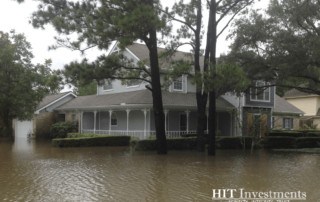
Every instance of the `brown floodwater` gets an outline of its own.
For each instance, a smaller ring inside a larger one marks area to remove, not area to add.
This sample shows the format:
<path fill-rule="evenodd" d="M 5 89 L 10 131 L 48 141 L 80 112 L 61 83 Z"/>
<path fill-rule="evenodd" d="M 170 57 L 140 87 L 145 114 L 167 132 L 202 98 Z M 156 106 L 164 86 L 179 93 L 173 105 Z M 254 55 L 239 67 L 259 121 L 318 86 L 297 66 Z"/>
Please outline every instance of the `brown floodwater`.
<path fill-rule="evenodd" d="M 249 192 L 306 192 L 306 200 L 294 200 L 298 201 L 320 201 L 320 154 L 314 154 L 287 152 L 280 152 L 260 150 L 254 152 L 238 150 L 219 150 L 214 158 L 201 153 L 190 151 L 170 151 L 168 155 L 164 156 L 157 155 L 153 152 L 134 152 L 126 147 L 109 148 L 105 147 L 85 148 L 54 148 L 47 142 L 28 141 L 24 139 L 16 139 L 15 143 L 0 141 L 0 201 L 126 201 L 213 201 L 213 189 L 222 189 L 226 188 L 239 190 L 242 188 Z"/>

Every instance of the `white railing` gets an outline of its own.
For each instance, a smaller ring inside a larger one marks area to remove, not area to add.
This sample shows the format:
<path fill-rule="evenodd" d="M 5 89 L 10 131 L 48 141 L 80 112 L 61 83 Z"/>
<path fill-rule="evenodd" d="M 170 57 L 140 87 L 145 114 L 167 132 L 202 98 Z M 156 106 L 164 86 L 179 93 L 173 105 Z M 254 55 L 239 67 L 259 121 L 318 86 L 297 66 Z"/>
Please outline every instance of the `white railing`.
<path fill-rule="evenodd" d="M 150 137 L 155 137 L 156 133 L 155 131 L 149 131 L 137 130 L 133 131 L 119 130 L 110 130 L 112 131 L 106 130 L 96 130 L 88 129 L 84 129 L 83 128 L 82 133 L 87 133 L 102 134 L 100 135 L 105 134 L 115 136 L 129 136 L 134 137 L 140 139 L 146 139 Z M 194 134 L 197 132 L 195 131 L 166 131 L 166 136 L 168 139 L 175 138 L 183 137 L 185 135 L 190 134 Z"/>

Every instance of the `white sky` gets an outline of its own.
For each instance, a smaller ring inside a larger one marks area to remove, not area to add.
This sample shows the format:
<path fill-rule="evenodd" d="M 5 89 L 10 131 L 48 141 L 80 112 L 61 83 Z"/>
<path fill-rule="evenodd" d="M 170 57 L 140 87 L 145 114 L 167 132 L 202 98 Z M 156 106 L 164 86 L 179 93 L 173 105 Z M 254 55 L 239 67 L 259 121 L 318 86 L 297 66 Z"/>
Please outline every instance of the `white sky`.
<path fill-rule="evenodd" d="M 53 36 L 57 35 L 52 27 L 46 26 L 45 30 L 38 29 L 34 29 L 29 22 L 32 12 L 37 10 L 37 2 L 31 0 L 27 0 L 23 3 L 19 4 L 13 0 L 0 0 L 0 30 L 6 32 L 14 29 L 18 33 L 24 33 L 27 39 L 32 45 L 32 51 L 34 55 L 34 63 L 43 63 L 45 59 L 51 59 L 53 62 L 52 68 L 55 69 L 63 68 L 64 65 L 72 61 L 76 60 L 80 60 L 85 57 L 93 59 L 99 54 L 98 52 L 93 50 L 86 52 L 83 56 L 78 52 L 69 50 L 65 48 L 60 48 L 56 50 L 52 50 L 48 51 L 48 47 L 55 43 Z M 228 49 L 228 46 L 225 40 L 226 32 L 219 40 L 217 45 L 217 49 L 218 55 L 221 53 L 226 53 Z M 259 7 L 265 7 L 270 0 L 263 0 L 259 3 Z M 166 0 L 162 1 L 166 3 Z"/>

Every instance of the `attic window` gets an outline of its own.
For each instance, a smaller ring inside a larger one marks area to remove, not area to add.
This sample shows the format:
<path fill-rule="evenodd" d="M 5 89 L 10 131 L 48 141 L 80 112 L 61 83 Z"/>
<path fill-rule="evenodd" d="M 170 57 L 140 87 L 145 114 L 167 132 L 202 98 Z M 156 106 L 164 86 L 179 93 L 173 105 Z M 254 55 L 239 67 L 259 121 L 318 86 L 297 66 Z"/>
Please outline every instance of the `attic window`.
<path fill-rule="evenodd" d="M 256 81 L 254 85 L 255 87 L 250 89 L 250 100 L 255 101 L 270 101 L 270 91 L 271 93 L 270 87 L 263 87 L 269 85 L 269 83 L 261 81 Z"/>
<path fill-rule="evenodd" d="M 106 78 L 104 85 L 103 86 L 103 90 L 108 91 L 113 89 L 112 82 L 111 80 L 107 79 Z"/>
<path fill-rule="evenodd" d="M 127 83 L 127 87 L 136 87 L 140 85 L 141 84 L 141 80 L 137 79 L 130 79 L 132 80 L 128 80 Z"/>
<path fill-rule="evenodd" d="M 180 91 L 184 90 L 183 89 L 183 80 L 182 76 L 178 78 L 173 82 L 173 90 Z"/>

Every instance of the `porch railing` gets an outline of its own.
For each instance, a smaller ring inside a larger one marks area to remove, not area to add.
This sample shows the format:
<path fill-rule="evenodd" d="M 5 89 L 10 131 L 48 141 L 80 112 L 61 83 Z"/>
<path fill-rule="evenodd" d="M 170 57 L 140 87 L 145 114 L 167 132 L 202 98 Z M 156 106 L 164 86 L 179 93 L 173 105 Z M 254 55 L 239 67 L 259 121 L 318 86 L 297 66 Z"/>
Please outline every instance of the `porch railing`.
<path fill-rule="evenodd" d="M 111 130 L 113 131 L 105 130 L 98 130 L 84 129 L 83 128 L 82 133 L 88 133 L 101 134 L 106 134 L 114 136 L 129 136 L 134 137 L 140 139 L 147 139 L 150 137 L 155 137 L 156 133 L 155 131 L 148 131 L 136 130 L 132 131 L 120 130 Z M 194 134 L 197 132 L 195 131 L 166 131 L 166 136 L 168 139 L 173 138 L 177 138 L 182 137 L 189 134 Z"/>

